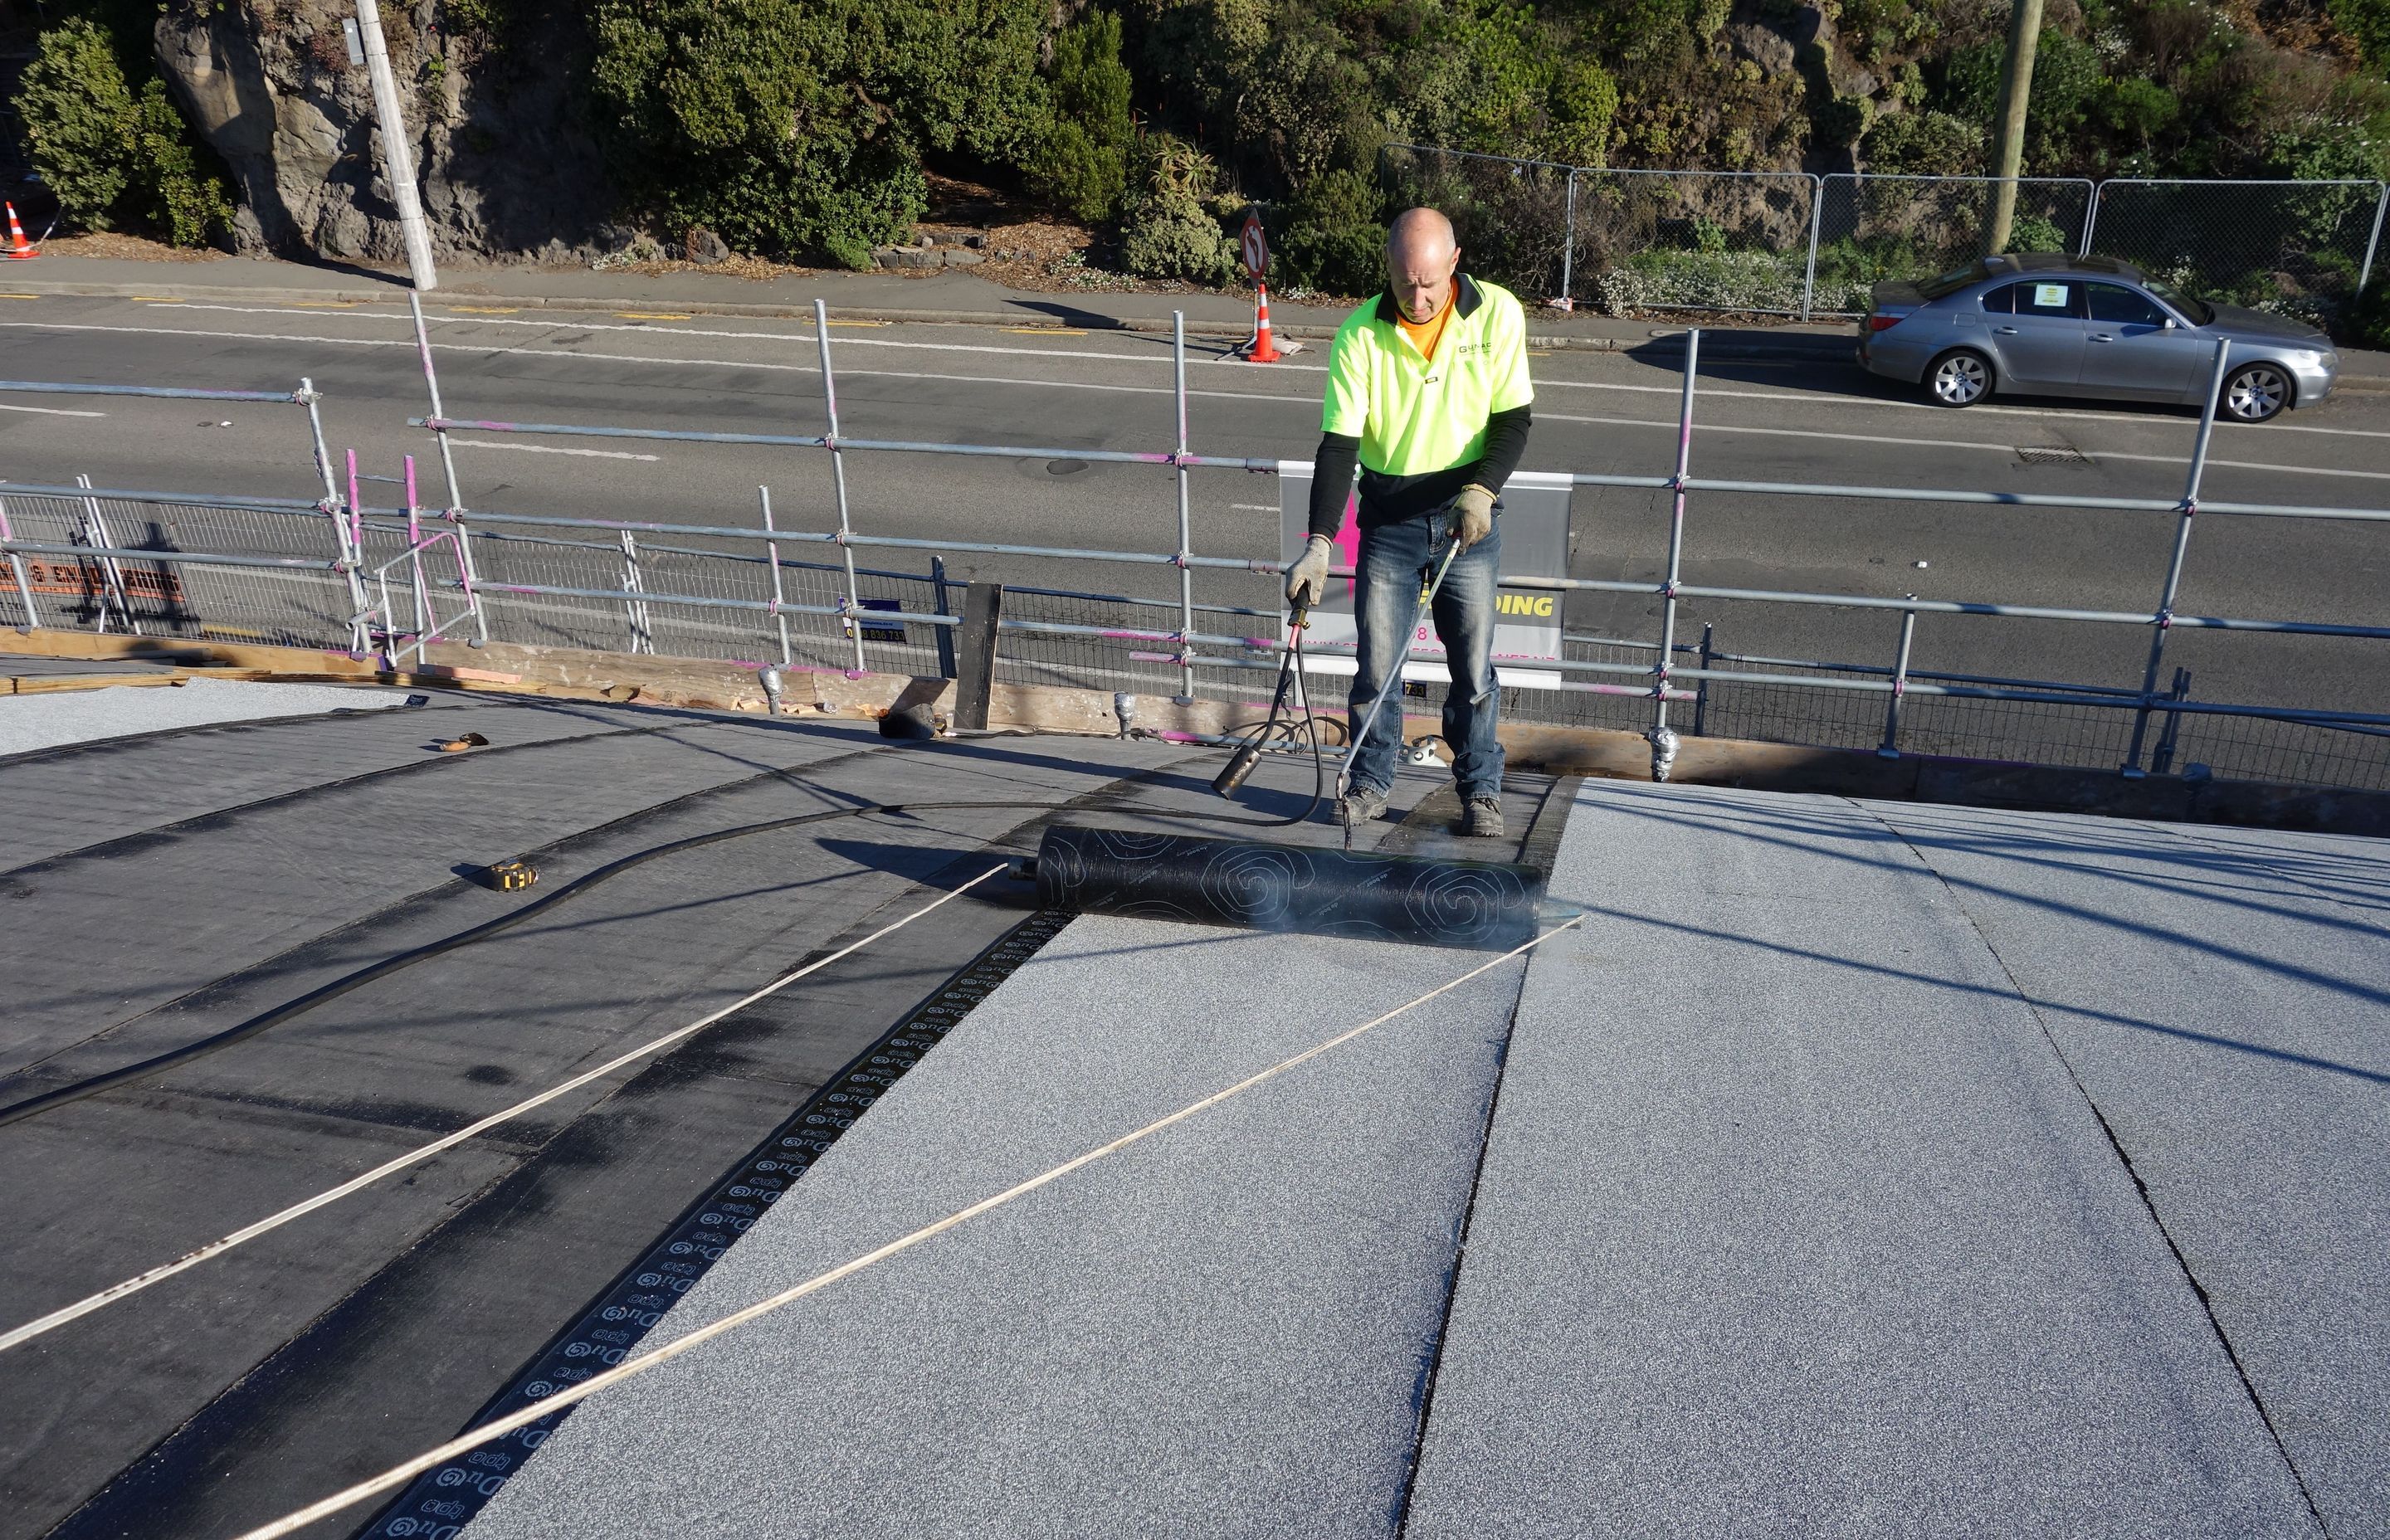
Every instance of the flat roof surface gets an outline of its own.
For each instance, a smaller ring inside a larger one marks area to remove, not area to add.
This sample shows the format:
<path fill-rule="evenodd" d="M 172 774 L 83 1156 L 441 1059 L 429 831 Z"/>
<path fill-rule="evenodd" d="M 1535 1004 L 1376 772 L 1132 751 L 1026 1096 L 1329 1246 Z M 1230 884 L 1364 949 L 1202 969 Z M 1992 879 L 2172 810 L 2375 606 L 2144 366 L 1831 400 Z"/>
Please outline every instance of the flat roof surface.
<path fill-rule="evenodd" d="M 1554 905 L 1583 924 L 1326 1054 L 579 1406 L 526 1464 L 510 1444 L 308 1533 L 476 1535 L 2131 1534 L 2390 1535 L 2390 878 L 2378 841 L 1838 799 L 1516 776 L 1504 850 L 1452 836 L 1450 792 L 1418 772 L 1365 846 L 1551 862 Z M 205 1058 L 0 1128 L 0 1287 L 15 1326 L 508 1104 L 876 930 L 1033 842 L 1041 816 L 1157 827 L 1156 811 L 1229 813 L 1206 789 L 1215 753 L 1149 741 L 1010 737 L 897 747 L 852 724 L 471 697 L 334 715 L 389 696 L 337 690 L 320 701 L 2 756 L 0 1104 L 181 1046 L 526 902 L 474 884 L 476 864 L 522 854 L 556 887 L 670 841 L 811 810 L 906 800 L 917 809 L 741 838 L 653 862 L 487 942 L 440 953 Z M 247 1247 L 0 1357 L 0 1538 L 235 1534 L 435 1444 L 470 1424 L 830 1267 L 1453 982 L 1481 955 L 1028 912 L 1025 888 L 993 883 L 673 1049 Z M 1244 812 L 1295 812 L 1308 769 L 1272 764 Z M 81 696 L 86 712 L 188 692 L 148 687 Z M 1317 823 L 1256 837 L 1332 843 Z"/>
<path fill-rule="evenodd" d="M 1021 853 L 1056 812 L 1136 824 L 1154 807 L 1235 814 L 1208 791 L 1216 752 L 1167 743 L 998 735 L 934 744 L 892 745 L 867 724 L 487 697 L 254 685 L 237 720 L 160 726 L 140 712 L 152 698 L 203 699 L 165 686 L 80 692 L 73 741 L 1 757 L 0 1107 L 235 1031 L 367 965 L 409 955 L 665 843 L 793 815 L 904 801 L 909 808 L 722 841 L 639 866 L 510 930 L 435 953 L 202 1057 L 0 1126 L 0 1328 L 11 1328 L 182 1254 L 690 1020 L 891 923 Z M 1031 918 L 1027 885 L 991 882 L 690 1039 L 190 1271 L 0 1355 L 0 1537 L 236 1534 L 441 1441 L 522 1386 L 653 1248 L 791 1123 L 852 1104 L 886 1039 L 934 1010 L 983 951 Z M 1425 849 L 1452 808 L 1419 776 L 1366 841 Z M 1268 764 L 1245 796 L 1245 816 L 1298 813 L 1309 767 Z M 529 859 L 542 879 L 527 894 L 489 892 L 473 874 L 509 856 Z M 1511 817 L 1528 830 L 1548 782 L 1523 776 Z M 1334 841 L 1319 824 L 1278 837 Z M 488 746 L 441 752 L 469 729 Z M 63 698 L 0 700 L 0 712 Z"/>
<path fill-rule="evenodd" d="M 1551 888 L 1588 918 L 1531 955 L 1251 1092 L 583 1404 L 468 1528 L 474 1540 L 572 1534 L 1593 1534 L 2095 1533 L 2235 1535 L 2390 1534 L 2390 1025 L 2389 878 L 2369 841 L 1810 797 L 1589 782 L 1577 790 Z M 1084 918 L 1011 976 L 671 1309 L 651 1344 L 777 1291 L 1340 1032 L 1463 970 L 1454 954 Z"/>

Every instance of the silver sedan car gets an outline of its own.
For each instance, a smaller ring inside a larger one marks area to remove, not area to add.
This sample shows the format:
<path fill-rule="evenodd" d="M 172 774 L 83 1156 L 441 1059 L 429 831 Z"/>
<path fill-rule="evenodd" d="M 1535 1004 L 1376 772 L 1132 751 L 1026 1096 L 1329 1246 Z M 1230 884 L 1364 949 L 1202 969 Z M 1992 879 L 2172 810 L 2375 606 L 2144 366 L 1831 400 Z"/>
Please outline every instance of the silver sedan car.
<path fill-rule="evenodd" d="M 1859 329 L 1859 360 L 1873 374 L 1927 387 L 1931 401 L 1951 407 L 1971 406 L 1997 391 L 2201 404 L 2210 386 L 2219 340 L 2229 345 L 2218 410 L 2229 419 L 2254 423 L 2325 400 L 2334 386 L 2340 360 L 2327 336 L 2301 323 L 2259 311 L 2200 301 L 2111 259 L 2031 253 L 1994 256 L 1933 280 L 1877 283 Z"/>

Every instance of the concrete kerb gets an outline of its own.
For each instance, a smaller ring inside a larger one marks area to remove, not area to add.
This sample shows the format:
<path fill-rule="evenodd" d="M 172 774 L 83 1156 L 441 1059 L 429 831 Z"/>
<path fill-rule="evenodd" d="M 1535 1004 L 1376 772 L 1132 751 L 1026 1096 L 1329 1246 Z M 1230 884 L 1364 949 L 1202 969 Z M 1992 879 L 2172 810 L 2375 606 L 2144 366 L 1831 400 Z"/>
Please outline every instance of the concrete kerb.
<path fill-rule="evenodd" d="M 14 282 L 19 292 L 62 298 L 162 298 L 214 302 L 242 301 L 280 304 L 402 304 L 404 291 L 386 288 L 268 289 L 163 283 L 141 285 L 31 281 Z M 470 293 L 443 289 L 433 302 L 484 302 L 515 309 L 610 314 L 635 305 L 692 314 L 740 318 L 811 320 L 811 302 L 794 303 Z M 1167 335 L 1173 327 L 1169 317 L 1113 317 L 1081 312 L 1068 321 L 1002 312 L 839 305 L 835 312 L 841 319 L 1070 331 L 1111 330 Z M 1703 352 L 1713 358 L 1740 360 L 1772 359 L 1808 362 L 1852 362 L 1856 343 L 1847 338 L 1812 334 L 1737 333 L 1704 328 Z M 1526 341 L 1536 349 L 1601 353 L 1626 353 L 1670 346 L 1685 327 L 1671 327 L 1661 335 L 1625 338 L 1530 332 Z M 1252 331 L 1248 325 L 1189 319 L 1187 335 L 1245 340 Z M 1334 327 L 1283 322 L 1273 327 L 1277 335 L 1317 342 L 1333 339 Z"/>

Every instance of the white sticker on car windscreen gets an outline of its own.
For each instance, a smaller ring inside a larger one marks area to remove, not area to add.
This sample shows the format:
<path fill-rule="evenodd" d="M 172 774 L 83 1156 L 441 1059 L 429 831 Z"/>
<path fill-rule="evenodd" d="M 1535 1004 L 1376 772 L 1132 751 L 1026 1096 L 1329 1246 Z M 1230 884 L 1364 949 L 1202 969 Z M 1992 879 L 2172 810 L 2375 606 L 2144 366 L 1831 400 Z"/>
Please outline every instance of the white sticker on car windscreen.
<path fill-rule="evenodd" d="M 2034 291 L 2033 306 L 2037 309 L 2065 309 L 2068 303 L 2065 284 L 2036 284 Z"/>

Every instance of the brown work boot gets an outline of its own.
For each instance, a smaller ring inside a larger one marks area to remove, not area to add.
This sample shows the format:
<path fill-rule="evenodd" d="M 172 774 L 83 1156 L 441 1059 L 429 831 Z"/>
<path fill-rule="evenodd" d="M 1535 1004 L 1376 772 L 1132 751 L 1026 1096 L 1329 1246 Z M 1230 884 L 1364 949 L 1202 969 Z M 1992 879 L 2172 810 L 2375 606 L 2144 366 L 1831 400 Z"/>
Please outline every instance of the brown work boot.
<path fill-rule="evenodd" d="M 1461 831 L 1466 837 L 1498 838 L 1504 835 L 1504 819 L 1501 805 L 1497 798 L 1491 796 L 1478 796 L 1469 800 L 1465 809 Z"/>

